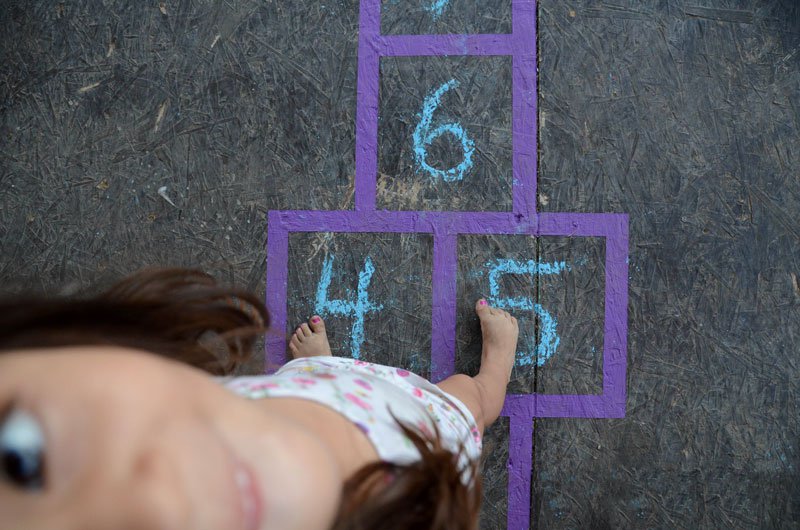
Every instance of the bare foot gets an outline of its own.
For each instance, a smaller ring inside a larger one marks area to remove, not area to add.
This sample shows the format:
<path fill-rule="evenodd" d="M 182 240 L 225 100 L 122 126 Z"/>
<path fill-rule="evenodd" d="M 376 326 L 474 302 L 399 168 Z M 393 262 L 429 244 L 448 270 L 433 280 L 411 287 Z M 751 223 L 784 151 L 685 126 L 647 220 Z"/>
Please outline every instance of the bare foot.
<path fill-rule="evenodd" d="M 512 369 L 515 361 L 518 330 L 517 320 L 505 311 L 492 307 L 482 298 L 476 302 L 475 309 L 481 323 L 483 347 L 480 371 L 474 378 L 458 373 L 437 384 L 440 388 L 460 399 L 469 409 L 476 421 L 478 429 L 482 433 L 485 427 L 492 424 L 501 414 Z"/>
<path fill-rule="evenodd" d="M 308 323 L 302 323 L 296 330 L 289 343 L 289 348 L 294 358 L 318 356 L 331 356 L 331 351 L 325 328 L 324 322 L 317 314 L 310 318 Z"/>
<path fill-rule="evenodd" d="M 483 346 L 480 372 L 484 373 L 494 378 L 501 378 L 500 384 L 507 384 L 510 379 L 511 373 L 515 360 L 517 341 L 519 332 L 517 319 L 505 311 L 489 306 L 485 299 L 480 299 L 476 304 L 475 308 L 481 324 Z"/>

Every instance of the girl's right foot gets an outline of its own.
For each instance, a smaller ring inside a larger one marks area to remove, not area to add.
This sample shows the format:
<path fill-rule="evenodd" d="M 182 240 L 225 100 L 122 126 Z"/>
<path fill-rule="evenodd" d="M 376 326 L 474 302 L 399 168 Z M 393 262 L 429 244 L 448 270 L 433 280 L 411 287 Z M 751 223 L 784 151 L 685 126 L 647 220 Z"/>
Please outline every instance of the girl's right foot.
<path fill-rule="evenodd" d="M 463 374 L 455 374 L 437 384 L 442 390 L 458 398 L 468 407 L 476 422 L 478 430 L 482 434 L 485 427 L 492 424 L 501 414 L 512 369 L 515 361 L 518 330 L 517 320 L 505 311 L 492 307 L 482 298 L 476 302 L 475 309 L 481 323 L 483 342 L 481 365 L 479 372 L 474 378 Z"/>
<path fill-rule="evenodd" d="M 517 319 L 504 310 L 491 307 L 484 298 L 476 303 L 475 309 L 481 324 L 483 346 L 480 372 L 492 377 L 501 379 L 496 382 L 504 387 L 509 381 L 515 360 L 517 341 L 519 332 Z"/>
<path fill-rule="evenodd" d="M 324 322 L 317 314 L 310 318 L 308 323 L 302 323 L 293 334 L 289 344 L 289 349 L 294 359 L 303 357 L 322 356 L 331 356 L 331 351 L 326 331 Z"/>

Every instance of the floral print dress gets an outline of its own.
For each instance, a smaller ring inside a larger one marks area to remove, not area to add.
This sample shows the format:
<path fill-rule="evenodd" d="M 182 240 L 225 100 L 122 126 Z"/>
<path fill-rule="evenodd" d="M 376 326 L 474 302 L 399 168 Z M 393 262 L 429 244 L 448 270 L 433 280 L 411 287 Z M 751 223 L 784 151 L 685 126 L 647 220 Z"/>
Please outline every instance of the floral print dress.
<path fill-rule="evenodd" d="M 434 436 L 434 423 L 439 431 L 444 447 L 455 453 L 460 453 L 462 466 L 481 457 L 482 441 L 474 417 L 462 402 L 423 378 L 407 370 L 341 357 L 324 356 L 299 358 L 289 362 L 272 375 L 239 377 L 226 379 L 222 383 L 231 391 L 251 399 L 286 397 L 306 399 L 328 406 L 346 417 L 367 435 L 382 460 L 403 464 L 419 460 L 420 454 L 395 421 L 390 412 L 399 420 L 415 427 L 426 436 Z"/>

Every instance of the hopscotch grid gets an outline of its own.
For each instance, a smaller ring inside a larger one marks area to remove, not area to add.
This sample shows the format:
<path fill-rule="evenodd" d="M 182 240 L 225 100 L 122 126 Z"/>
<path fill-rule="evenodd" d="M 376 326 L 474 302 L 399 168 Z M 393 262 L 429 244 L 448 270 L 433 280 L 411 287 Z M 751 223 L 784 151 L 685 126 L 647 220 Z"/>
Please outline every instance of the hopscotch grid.
<path fill-rule="evenodd" d="M 455 296 L 457 264 L 456 245 L 458 235 L 501 235 L 603 237 L 606 242 L 606 300 L 604 329 L 603 394 L 510 394 L 504 414 L 521 407 L 531 417 L 621 417 L 624 413 L 625 380 L 624 351 L 627 329 L 624 321 L 616 317 L 627 308 L 621 305 L 627 298 L 627 214 L 543 213 L 535 217 L 538 222 L 521 230 L 515 215 L 508 212 L 400 212 L 380 210 L 374 212 L 298 210 L 269 212 L 268 263 L 267 285 L 283 286 L 282 295 L 268 297 L 278 303 L 269 305 L 275 327 L 286 330 L 286 289 L 288 262 L 288 237 L 290 233 L 305 232 L 378 233 L 427 233 L 432 235 L 434 248 L 431 363 L 435 368 L 431 379 L 440 380 L 454 372 L 455 354 Z M 276 335 L 268 343 L 269 366 L 279 366 L 286 358 L 286 344 Z"/>
<path fill-rule="evenodd" d="M 532 493 L 533 435 L 535 417 L 607 418 L 625 417 L 626 394 L 628 218 L 626 214 L 537 213 L 538 150 L 536 0 L 512 0 L 512 33 L 460 35 L 380 35 L 380 0 L 361 0 L 359 26 L 356 126 L 355 210 L 327 211 L 269 211 L 267 251 L 267 298 L 275 329 L 287 329 L 288 239 L 291 232 L 367 233 L 371 232 L 424 233 L 433 234 L 431 368 L 434 382 L 451 374 L 455 367 L 455 301 L 457 286 L 457 239 L 459 235 L 513 235 L 584 237 L 605 237 L 605 291 L 603 389 L 600 395 L 539 394 L 535 376 L 533 394 L 508 394 L 501 414 L 510 420 L 508 504 L 508 528 L 525 528 L 529 526 Z M 378 159 L 378 116 L 381 57 L 512 55 L 512 212 L 456 212 L 376 210 Z M 266 370 L 271 372 L 286 360 L 286 342 L 279 332 L 266 337 Z M 537 241 L 536 260 L 540 258 L 541 247 Z"/>

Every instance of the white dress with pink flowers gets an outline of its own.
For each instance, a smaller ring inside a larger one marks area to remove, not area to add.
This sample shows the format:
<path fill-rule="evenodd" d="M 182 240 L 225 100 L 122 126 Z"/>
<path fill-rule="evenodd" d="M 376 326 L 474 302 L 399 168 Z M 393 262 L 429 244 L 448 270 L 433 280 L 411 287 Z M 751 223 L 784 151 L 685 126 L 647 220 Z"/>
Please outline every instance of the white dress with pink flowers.
<path fill-rule="evenodd" d="M 482 440 L 474 418 L 466 406 L 459 400 L 418 375 L 402 369 L 340 357 L 325 356 L 300 358 L 289 362 L 272 375 L 238 377 L 225 380 L 223 385 L 238 394 L 253 399 L 276 397 L 289 397 L 307 399 L 332 408 L 349 419 L 368 436 L 382 460 L 402 464 L 419 460 L 420 454 L 395 421 L 390 412 L 399 420 L 414 427 L 429 437 L 434 434 L 434 424 L 438 428 L 444 447 L 455 453 L 460 453 L 462 466 L 470 459 L 477 460 L 481 456 Z"/>

